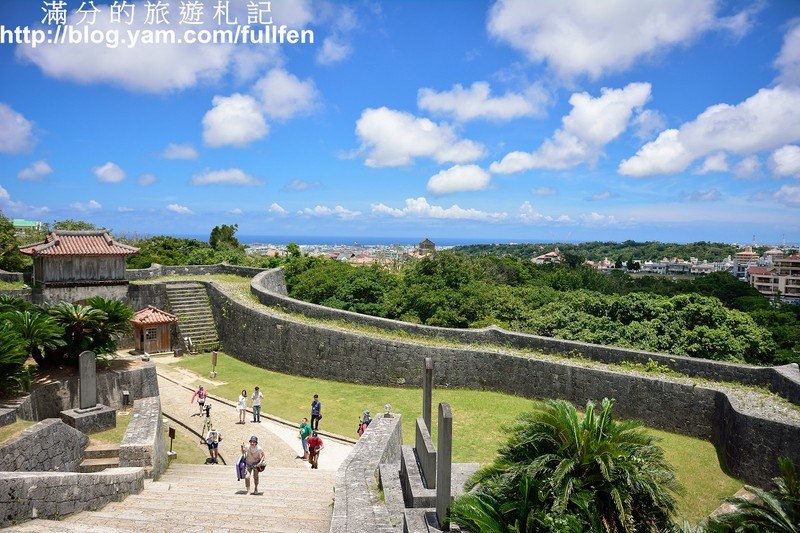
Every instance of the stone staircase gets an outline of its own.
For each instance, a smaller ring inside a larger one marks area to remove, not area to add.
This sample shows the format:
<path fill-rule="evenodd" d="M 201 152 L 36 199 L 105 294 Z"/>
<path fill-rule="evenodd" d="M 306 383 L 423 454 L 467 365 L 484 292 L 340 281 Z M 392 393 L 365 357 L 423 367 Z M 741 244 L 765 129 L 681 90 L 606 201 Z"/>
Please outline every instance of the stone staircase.
<path fill-rule="evenodd" d="M 194 283 L 171 283 L 166 285 L 166 292 L 172 314 L 178 315 L 179 321 L 177 325 L 180 338 L 191 338 L 194 352 L 206 352 L 219 349 L 219 339 L 216 329 L 207 293 L 203 285 Z"/>
<path fill-rule="evenodd" d="M 192 465 L 172 464 L 159 481 L 146 481 L 144 492 L 127 497 L 124 501 L 110 503 L 100 510 L 75 514 L 58 521 L 34 520 L 7 529 L 7 531 L 31 532 L 52 531 L 112 533 L 136 531 L 157 532 L 194 532 L 215 531 L 236 532 L 327 533 L 330 527 L 333 493 L 330 488 L 333 484 L 335 472 L 289 468 L 269 468 L 260 475 L 259 495 L 244 495 L 244 481 L 237 481 L 233 465 Z"/>
<path fill-rule="evenodd" d="M 119 445 L 109 444 L 95 444 L 87 447 L 84 451 L 83 460 L 79 466 L 79 472 L 84 473 L 89 473 L 98 472 L 108 468 L 115 468 L 119 467 L 119 457 L 120 449 Z"/>

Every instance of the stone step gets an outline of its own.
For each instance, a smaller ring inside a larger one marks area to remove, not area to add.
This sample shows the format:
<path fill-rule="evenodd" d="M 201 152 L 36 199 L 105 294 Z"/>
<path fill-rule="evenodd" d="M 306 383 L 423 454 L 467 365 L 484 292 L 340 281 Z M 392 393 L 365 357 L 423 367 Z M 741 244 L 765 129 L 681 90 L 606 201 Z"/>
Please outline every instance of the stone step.
<path fill-rule="evenodd" d="M 84 449 L 83 459 L 94 459 L 119 457 L 119 452 L 120 450 L 119 445 L 113 444 L 93 444 Z"/>
<path fill-rule="evenodd" d="M 107 457 L 92 459 L 84 459 L 79 466 L 79 472 L 84 473 L 88 473 L 99 472 L 108 468 L 118 468 L 120 460 L 118 456 L 116 457 Z"/>

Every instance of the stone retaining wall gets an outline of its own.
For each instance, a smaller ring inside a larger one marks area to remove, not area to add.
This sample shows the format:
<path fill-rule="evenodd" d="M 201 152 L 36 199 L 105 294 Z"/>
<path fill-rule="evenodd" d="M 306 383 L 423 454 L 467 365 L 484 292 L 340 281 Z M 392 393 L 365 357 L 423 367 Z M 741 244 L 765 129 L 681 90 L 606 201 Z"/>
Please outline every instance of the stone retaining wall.
<path fill-rule="evenodd" d="M 24 281 L 24 274 L 20 272 L 11 272 L 0 270 L 0 281 L 12 283 L 16 282 L 20 282 Z"/>
<path fill-rule="evenodd" d="M 120 467 L 143 467 L 147 478 L 158 478 L 165 470 L 167 466 L 167 454 L 161 412 L 160 398 L 156 396 L 137 400 L 134 402 L 130 422 L 120 447 Z"/>
<path fill-rule="evenodd" d="M 131 401 L 159 395 L 156 368 L 151 362 L 137 368 L 107 372 L 99 371 L 96 376 L 97 382 L 97 402 L 117 409 L 122 407 L 122 390 L 129 390 Z M 22 399 L 17 407 L 17 415 L 20 419 L 37 421 L 49 418 L 59 418 L 61 411 L 79 407 L 79 380 L 77 375 L 62 381 L 38 385 L 28 396 Z"/>
<path fill-rule="evenodd" d="M 142 492 L 144 485 L 144 470 L 140 468 L 115 468 L 92 474 L 45 472 L 0 472 L 0 527 L 6 527 L 28 519 L 39 518 L 56 518 L 84 510 L 96 510 L 111 501 L 122 501 L 127 495 Z"/>
<path fill-rule="evenodd" d="M 27 472 L 77 472 L 83 457 L 83 453 L 89 441 L 88 436 L 64 423 L 59 419 L 49 418 L 35 425 L 25 429 L 18 435 L 4 443 L 0 448 L 0 471 Z"/>
<path fill-rule="evenodd" d="M 666 367 L 686 375 L 720 381 L 730 381 L 765 387 L 800 406 L 800 371 L 795 363 L 779 367 L 761 367 L 723 362 L 572 341 L 508 331 L 496 326 L 474 329 L 445 328 L 415 324 L 356 313 L 304 302 L 287 296 L 283 270 L 279 268 L 264 271 L 256 275 L 251 282 L 251 291 L 262 304 L 281 308 L 287 311 L 318 319 L 343 321 L 380 328 L 391 331 L 403 331 L 420 336 L 446 339 L 452 341 L 470 344 L 489 344 L 559 354 L 575 352 L 599 362 L 617 364 L 624 361 L 646 363 L 651 359 Z"/>
<path fill-rule="evenodd" d="M 421 383 L 425 357 L 431 357 L 436 364 L 435 386 L 490 390 L 532 398 L 562 398 L 580 406 L 607 397 L 616 399 L 615 414 L 620 417 L 638 419 L 653 427 L 711 440 L 724 458 L 731 473 L 749 483 L 764 486 L 778 473 L 775 457 L 787 456 L 800 464 L 800 425 L 782 424 L 739 412 L 726 394 L 707 388 L 662 380 L 655 376 L 640 376 L 574 364 L 528 358 L 484 349 L 421 345 L 411 342 L 374 337 L 364 334 L 277 316 L 233 301 L 213 285 L 206 283 L 216 322 L 225 350 L 248 363 L 280 372 L 323 379 L 385 385 L 414 385 Z"/>
<path fill-rule="evenodd" d="M 129 280 L 142 280 L 174 275 L 198 275 L 231 274 L 246 277 L 252 277 L 265 270 L 262 268 L 246 267 L 242 266 L 222 264 L 208 265 L 161 265 L 154 262 L 148 269 L 128 269 L 125 277 Z"/>
<path fill-rule="evenodd" d="M 378 493 L 379 477 L 379 465 L 393 463 L 399 464 L 402 444 L 401 415 L 393 415 L 388 418 L 382 415 L 374 419 L 337 471 L 335 485 L 335 498 L 330 533 L 361 532 L 379 532 L 394 531 L 398 524 L 393 524 L 386 506 L 381 504 Z"/>

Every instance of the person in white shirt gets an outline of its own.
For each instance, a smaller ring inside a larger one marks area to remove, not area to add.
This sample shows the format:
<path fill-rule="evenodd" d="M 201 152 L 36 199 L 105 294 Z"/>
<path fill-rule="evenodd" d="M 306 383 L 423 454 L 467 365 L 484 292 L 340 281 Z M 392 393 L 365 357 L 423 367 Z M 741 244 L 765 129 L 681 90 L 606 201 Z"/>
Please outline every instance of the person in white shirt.
<path fill-rule="evenodd" d="M 239 421 L 236 423 L 242 424 L 246 423 L 245 419 L 246 415 L 247 403 L 247 390 L 242 390 L 240 395 L 238 399 L 237 407 L 239 415 Z"/>
<path fill-rule="evenodd" d="M 255 387 L 252 397 L 253 422 L 260 422 L 261 403 L 264 395 L 260 392 L 259 387 Z"/>

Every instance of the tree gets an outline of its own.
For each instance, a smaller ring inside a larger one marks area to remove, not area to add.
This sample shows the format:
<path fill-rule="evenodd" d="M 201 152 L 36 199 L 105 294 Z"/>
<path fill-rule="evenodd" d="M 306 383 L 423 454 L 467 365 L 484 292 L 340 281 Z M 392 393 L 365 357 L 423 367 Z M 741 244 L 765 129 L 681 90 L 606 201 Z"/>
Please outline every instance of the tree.
<path fill-rule="evenodd" d="M 581 253 L 573 251 L 565 251 L 562 255 L 566 264 L 571 268 L 576 268 L 584 264 L 586 259 L 584 255 Z"/>
<path fill-rule="evenodd" d="M 3 315 L 11 327 L 17 334 L 23 342 L 28 357 L 32 357 L 40 367 L 46 364 L 46 352 L 65 345 L 63 338 L 64 329 L 56 323 L 53 317 L 36 308 L 35 310 L 15 311 Z"/>
<path fill-rule="evenodd" d="M 124 335 L 132 331 L 130 320 L 134 318 L 135 314 L 132 308 L 127 304 L 119 300 L 109 299 L 97 296 L 88 299 L 87 303 L 93 308 L 102 311 L 107 317 L 99 321 L 93 333 L 93 344 L 91 349 L 99 354 L 112 353 L 116 352 L 116 341 Z"/>
<path fill-rule="evenodd" d="M 65 302 L 61 302 L 49 308 L 49 312 L 55 320 L 65 331 L 64 337 L 65 345 L 61 349 L 47 350 L 46 363 L 50 365 L 55 365 L 65 360 L 73 364 L 77 363 L 79 354 L 84 351 L 93 349 L 95 342 L 95 334 L 99 329 L 102 322 L 108 320 L 106 313 L 101 310 L 87 306 Z"/>
<path fill-rule="evenodd" d="M 26 260 L 18 251 L 19 242 L 15 234 L 13 223 L 0 212 L 0 270 L 15 272 L 22 270 L 26 265 Z"/>
<path fill-rule="evenodd" d="M 611 414 L 613 400 L 603 399 L 599 412 L 592 401 L 587 403 L 585 415 L 580 419 L 574 406 L 565 401 L 549 400 L 543 407 L 522 416 L 510 430 L 511 436 L 493 464 L 480 470 L 472 480 L 477 485 L 473 495 L 485 504 L 480 510 L 503 525 L 498 531 L 561 531 L 564 524 L 571 528 L 606 532 L 661 531 L 672 528 L 677 503 L 675 496 L 681 489 L 675 477 L 673 467 L 666 461 L 656 438 L 648 433 L 635 421 L 613 421 Z M 460 499 L 452 506 L 455 520 L 482 531 L 480 523 L 464 511 L 464 500 Z M 562 524 L 562 526 L 529 527 L 528 517 L 540 524 Z M 520 509 L 524 509 L 524 525 L 520 522 Z M 475 502 L 467 498 L 467 505 Z"/>
<path fill-rule="evenodd" d="M 210 246 L 216 250 L 233 249 L 239 251 L 243 250 L 244 248 L 235 236 L 238 229 L 238 224 L 229 225 L 225 224 L 219 226 L 215 226 L 211 231 L 209 239 Z"/>
<path fill-rule="evenodd" d="M 6 320 L 0 320 L 0 396 L 8 395 L 27 390 L 30 385 L 30 375 L 25 365 L 26 355 L 23 341 Z"/>
<path fill-rule="evenodd" d="M 293 242 L 287 243 L 286 250 L 287 254 L 292 258 L 296 258 L 301 256 L 300 248 L 298 244 Z"/>

